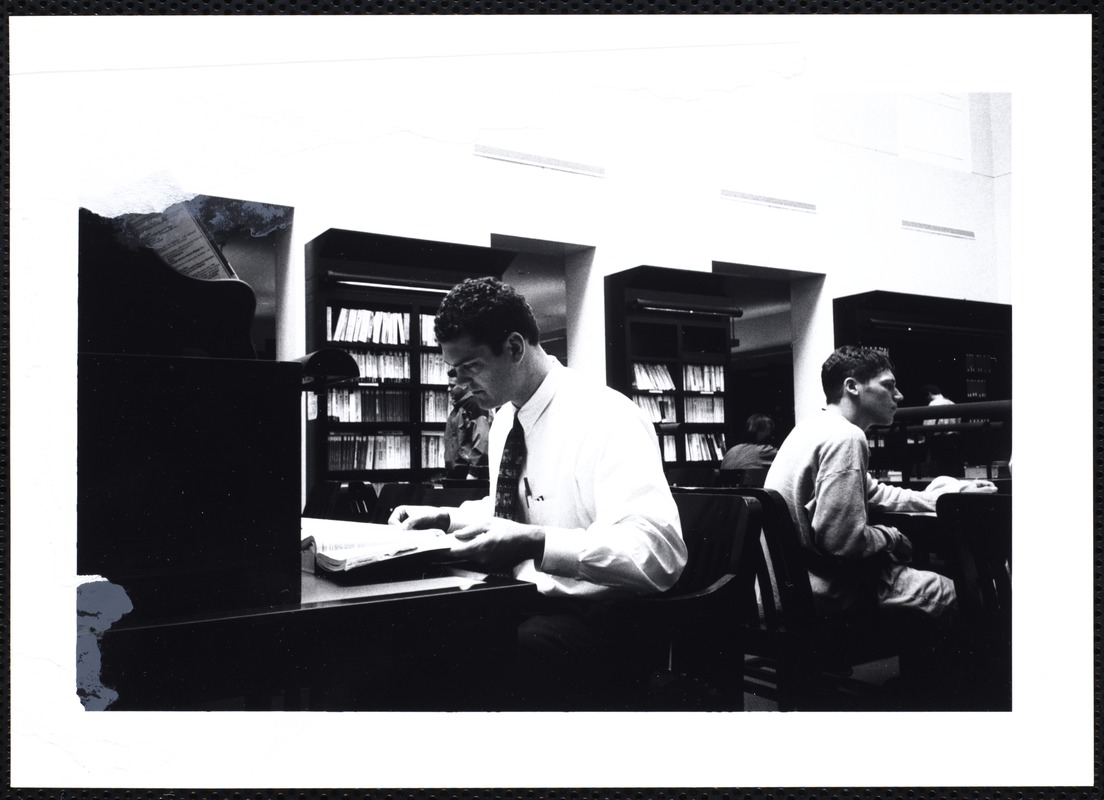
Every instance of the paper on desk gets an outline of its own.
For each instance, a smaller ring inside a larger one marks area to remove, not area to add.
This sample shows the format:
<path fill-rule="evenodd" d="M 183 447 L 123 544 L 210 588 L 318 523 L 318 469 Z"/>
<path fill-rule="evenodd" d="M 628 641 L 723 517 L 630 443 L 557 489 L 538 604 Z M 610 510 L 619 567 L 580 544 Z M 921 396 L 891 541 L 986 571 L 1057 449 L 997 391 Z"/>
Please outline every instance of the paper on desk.
<path fill-rule="evenodd" d="M 383 597 L 407 594 L 418 594 L 436 591 L 446 591 L 451 589 L 466 590 L 483 581 L 474 578 L 451 576 L 412 580 L 350 585 L 348 586 L 328 581 L 321 581 L 311 584 L 309 596 L 305 595 L 303 599 L 306 604 L 323 602 L 346 601 L 372 597 Z"/>
<path fill-rule="evenodd" d="M 454 536 L 437 529 L 406 530 L 394 525 L 311 518 L 305 517 L 301 521 L 301 549 L 312 556 L 318 568 L 329 571 L 347 571 L 357 567 L 417 554 L 448 551 L 456 541 Z"/>

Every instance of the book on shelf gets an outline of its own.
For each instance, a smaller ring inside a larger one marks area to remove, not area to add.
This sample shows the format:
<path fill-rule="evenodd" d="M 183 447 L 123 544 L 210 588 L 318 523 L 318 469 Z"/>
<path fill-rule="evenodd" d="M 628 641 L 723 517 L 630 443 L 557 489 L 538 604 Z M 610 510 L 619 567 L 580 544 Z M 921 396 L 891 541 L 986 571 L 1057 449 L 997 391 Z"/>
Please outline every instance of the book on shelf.
<path fill-rule="evenodd" d="M 404 345 L 409 343 L 410 314 L 406 312 L 391 312 L 360 308 L 339 307 L 335 321 L 332 307 L 327 307 L 327 328 L 328 340 L 338 342 Z"/>
<path fill-rule="evenodd" d="M 323 573 L 341 573 L 356 570 L 364 572 L 374 567 L 398 561 L 424 563 L 448 560 L 449 549 L 457 542 L 454 536 L 438 529 L 405 530 L 396 525 L 303 517 L 301 521 L 301 541 L 302 567 L 304 571 Z"/>
<path fill-rule="evenodd" d="M 328 463 L 329 469 L 338 471 L 384 469 L 409 469 L 411 465 L 409 435 L 398 433 L 383 433 L 374 435 L 331 432 L 328 436 Z"/>
<path fill-rule="evenodd" d="M 423 432 L 421 440 L 422 448 L 422 468 L 445 469 L 444 444 L 444 432 Z"/>
<path fill-rule="evenodd" d="M 634 387 L 640 390 L 659 391 L 673 391 L 675 387 L 669 371 L 665 364 L 638 362 L 633 362 L 634 376 Z"/>
<path fill-rule="evenodd" d="M 658 397 L 651 395 L 634 395 L 633 399 L 637 406 L 643 409 L 653 423 L 672 421 L 673 419 L 671 403 L 666 397 Z"/>
<path fill-rule="evenodd" d="M 420 363 L 421 383 L 426 384 L 431 384 L 446 385 L 448 382 L 448 368 L 444 363 L 442 353 L 422 353 L 420 356 Z"/>
<path fill-rule="evenodd" d="M 722 365 L 684 364 L 683 369 L 683 388 L 688 391 L 711 392 L 724 392 L 724 369 Z"/>
<path fill-rule="evenodd" d="M 423 392 L 422 399 L 423 422 L 432 423 L 446 423 L 450 412 L 450 404 L 447 390 L 441 390 L 428 390 Z"/>
<path fill-rule="evenodd" d="M 724 402 L 722 397 L 716 396 L 688 396 L 683 399 L 684 421 L 690 423 L 724 423 Z"/>
<path fill-rule="evenodd" d="M 382 352 L 371 352 L 350 350 L 349 354 L 357 364 L 362 381 L 371 382 L 402 382 L 410 380 L 410 359 L 406 353 Z"/>
<path fill-rule="evenodd" d="M 685 435 L 686 461 L 711 461 L 721 459 L 725 452 L 725 447 L 723 434 L 694 433 Z"/>
<path fill-rule="evenodd" d="M 434 322 L 435 316 L 430 314 L 422 314 L 420 323 L 421 339 L 422 344 L 428 346 L 436 346 L 438 343 L 435 336 Z"/>

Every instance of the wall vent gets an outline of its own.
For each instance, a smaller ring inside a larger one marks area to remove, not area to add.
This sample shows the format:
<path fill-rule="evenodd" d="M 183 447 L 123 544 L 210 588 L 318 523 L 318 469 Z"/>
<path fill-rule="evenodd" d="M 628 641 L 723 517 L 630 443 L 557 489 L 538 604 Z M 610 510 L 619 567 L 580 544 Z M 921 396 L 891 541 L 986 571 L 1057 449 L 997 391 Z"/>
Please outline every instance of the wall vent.
<path fill-rule="evenodd" d="M 520 164 L 597 177 L 605 177 L 605 169 L 601 167 L 515 151 L 476 144 L 473 151 L 476 156 Z"/>
<path fill-rule="evenodd" d="M 777 208 L 808 213 L 816 213 L 816 205 L 814 204 L 760 195 L 722 189 L 721 196 L 729 199 Z"/>
<path fill-rule="evenodd" d="M 902 220 L 901 224 L 903 229 L 926 233 L 948 236 L 965 239 L 974 240 L 976 236 L 974 232 L 912 221 Z"/>

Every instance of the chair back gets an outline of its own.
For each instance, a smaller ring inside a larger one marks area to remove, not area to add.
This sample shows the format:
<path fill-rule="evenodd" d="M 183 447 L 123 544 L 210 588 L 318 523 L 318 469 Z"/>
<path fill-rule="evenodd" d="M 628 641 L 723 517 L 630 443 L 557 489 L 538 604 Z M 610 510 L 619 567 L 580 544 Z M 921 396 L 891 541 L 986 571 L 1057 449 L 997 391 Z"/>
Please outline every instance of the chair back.
<path fill-rule="evenodd" d="M 682 595 L 705 590 L 727 575 L 735 576 L 747 542 L 757 540 L 759 532 L 759 505 L 756 501 L 733 494 L 689 493 L 677 493 L 673 495 L 679 512 L 684 541 L 687 547 L 688 560 L 679 579 L 666 595 Z"/>
<path fill-rule="evenodd" d="M 343 503 L 339 503 L 339 513 L 344 514 L 341 518 L 356 521 L 369 521 L 373 518 L 378 500 L 377 493 L 373 484 L 360 481 L 349 481 L 345 490 Z"/>
<path fill-rule="evenodd" d="M 371 521 L 375 523 L 387 523 L 394 509 L 401 505 L 412 504 L 420 504 L 422 495 L 425 487 L 421 484 L 411 483 L 388 483 L 381 486 L 379 490 L 375 509 Z"/>
<path fill-rule="evenodd" d="M 729 487 L 762 488 L 764 484 L 768 468 L 739 468 L 735 469 L 721 469 L 717 470 L 716 486 Z"/>
<path fill-rule="evenodd" d="M 317 481 L 311 488 L 308 494 L 306 502 L 302 510 L 302 516 L 310 518 L 332 518 L 342 486 L 341 481 Z"/>
<path fill-rule="evenodd" d="M 444 478 L 434 482 L 441 487 L 447 488 L 481 489 L 486 495 L 489 490 L 489 480 L 485 479 L 457 478 Z"/>
<path fill-rule="evenodd" d="M 744 624 L 769 630 L 807 630 L 815 624 L 813 597 L 798 529 L 782 496 L 772 489 L 742 487 L 728 490 L 740 496 L 756 499 L 760 503 L 762 533 L 758 547 L 748 547 L 746 560 L 740 571 L 741 614 Z"/>
<path fill-rule="evenodd" d="M 467 487 L 459 486 L 435 487 L 431 485 L 423 488 L 418 504 L 439 507 L 458 507 L 463 502 L 482 499 L 487 496 L 489 491 L 481 481 L 471 481 L 470 483 L 479 485 Z"/>
<path fill-rule="evenodd" d="M 1012 593 L 1011 581 L 1012 563 L 1012 497 L 1006 494 L 942 494 L 937 500 L 936 510 L 940 524 L 949 541 L 958 544 L 958 556 L 954 579 L 960 612 L 970 621 L 981 623 L 999 623 L 1010 632 Z"/>
<path fill-rule="evenodd" d="M 669 484 L 673 486 L 698 487 L 710 487 L 714 486 L 717 470 L 710 466 L 676 466 L 667 468 L 665 472 Z"/>
<path fill-rule="evenodd" d="M 302 512 L 303 517 L 358 521 L 368 521 L 372 519 L 375 511 L 377 497 L 374 485 L 356 481 L 345 483 L 338 481 L 318 481 L 312 488 Z"/>

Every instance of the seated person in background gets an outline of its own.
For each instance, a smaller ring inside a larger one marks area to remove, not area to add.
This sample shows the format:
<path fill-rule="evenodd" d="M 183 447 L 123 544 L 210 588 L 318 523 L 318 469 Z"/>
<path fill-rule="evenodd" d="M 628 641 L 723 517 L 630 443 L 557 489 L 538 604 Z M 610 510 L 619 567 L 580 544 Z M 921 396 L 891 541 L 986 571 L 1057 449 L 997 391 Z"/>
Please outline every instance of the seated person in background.
<path fill-rule="evenodd" d="M 871 425 L 890 425 L 902 396 L 898 389 L 889 357 L 871 349 L 847 346 L 836 350 L 822 365 L 822 383 L 828 407 L 801 421 L 784 441 L 766 477 L 765 487 L 779 491 L 788 505 L 809 555 L 808 568 L 818 612 L 829 616 L 853 607 L 871 604 L 883 609 L 905 609 L 938 618 L 956 605 L 953 581 L 941 575 L 907 566 L 912 550 L 911 542 L 896 528 L 870 524 L 867 509 L 934 512 L 937 496 L 947 492 L 995 492 L 991 482 L 938 477 L 921 492 L 881 484 L 868 474 L 869 449 L 866 431 Z"/>
<path fill-rule="evenodd" d="M 409 528 L 438 527 L 454 532 L 462 542 L 451 555 L 535 583 L 544 601 L 518 630 L 518 659 L 512 681 L 500 689 L 514 696 L 502 700 L 519 708 L 586 708 L 609 703 L 617 687 L 625 687 L 640 662 L 633 654 L 634 634 L 619 610 L 618 599 L 662 592 L 680 577 L 687 556 L 677 509 L 665 477 L 654 427 L 642 410 L 626 397 L 563 366 L 542 349 L 532 308 L 513 288 L 491 277 L 463 281 L 440 303 L 434 330 L 445 360 L 456 372 L 458 382 L 484 409 L 498 408 L 491 427 L 489 449 L 492 496 L 454 508 L 399 506 L 389 521 Z"/>
<path fill-rule="evenodd" d="M 928 406 L 954 405 L 954 401 L 947 398 L 942 394 L 940 388 L 934 384 L 927 384 L 921 390 L 927 399 Z M 936 419 L 926 419 L 921 422 L 926 425 L 933 425 L 954 424 L 961 421 L 957 418 L 940 418 Z"/>
<path fill-rule="evenodd" d="M 735 445 L 726 452 L 720 464 L 720 469 L 765 469 L 769 467 L 778 450 L 771 442 L 775 428 L 774 422 L 769 416 L 762 414 L 753 414 L 747 418 L 742 442 Z"/>
<path fill-rule="evenodd" d="M 487 458 L 488 437 L 493 411 L 481 408 L 475 401 L 473 395 L 458 384 L 454 372 L 450 369 L 449 380 L 449 394 L 452 405 L 446 423 L 444 438 L 446 471 L 449 478 L 487 479 L 489 474 Z"/>

